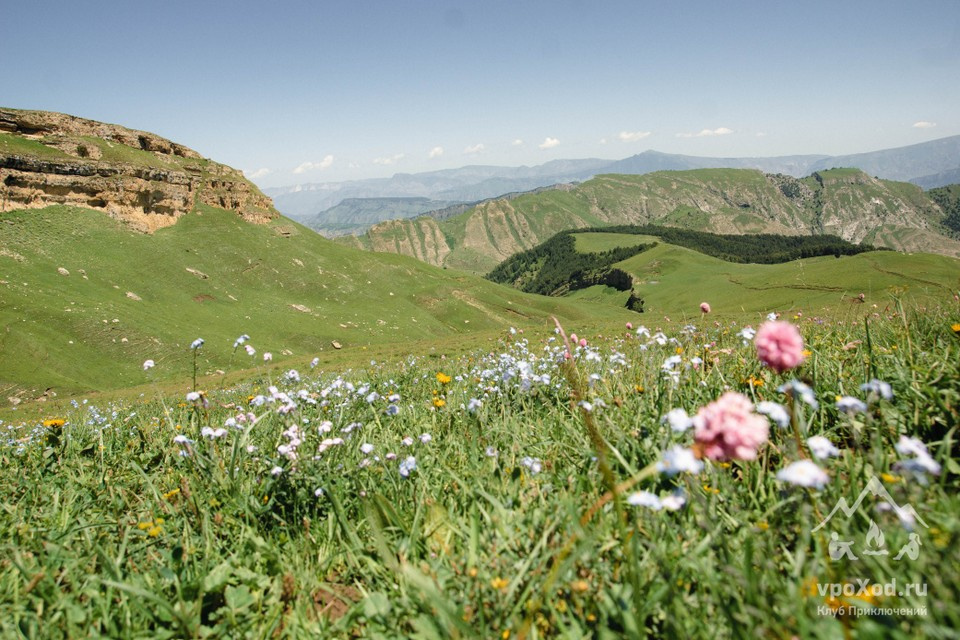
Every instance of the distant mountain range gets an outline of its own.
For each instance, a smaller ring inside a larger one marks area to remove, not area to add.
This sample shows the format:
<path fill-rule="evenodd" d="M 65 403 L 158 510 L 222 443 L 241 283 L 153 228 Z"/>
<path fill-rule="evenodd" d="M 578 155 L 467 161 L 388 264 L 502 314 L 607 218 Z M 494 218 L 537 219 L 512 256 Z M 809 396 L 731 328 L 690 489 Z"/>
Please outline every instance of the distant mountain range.
<path fill-rule="evenodd" d="M 468 166 L 460 168 L 413 174 L 397 174 L 390 178 L 324 183 L 312 183 L 264 190 L 280 211 L 317 229 L 322 229 L 332 223 L 361 229 L 376 221 L 412 217 L 437 208 L 426 200 L 437 200 L 449 203 L 471 203 L 513 192 L 521 192 L 560 183 L 581 182 L 601 174 L 643 174 L 664 170 L 681 170 L 707 168 L 744 168 L 799 177 L 834 167 L 856 168 L 881 179 L 912 182 L 926 189 L 960 182 L 960 135 L 908 146 L 845 156 L 808 155 L 744 158 L 715 158 L 663 153 L 651 150 L 617 161 L 598 159 L 558 160 L 532 167 Z M 419 208 L 406 201 L 392 210 L 389 201 L 382 201 L 372 206 L 381 217 L 374 221 L 369 214 L 371 206 L 361 200 L 373 199 L 413 198 L 426 199 Z M 346 200 L 351 200 L 349 207 L 327 212 Z"/>

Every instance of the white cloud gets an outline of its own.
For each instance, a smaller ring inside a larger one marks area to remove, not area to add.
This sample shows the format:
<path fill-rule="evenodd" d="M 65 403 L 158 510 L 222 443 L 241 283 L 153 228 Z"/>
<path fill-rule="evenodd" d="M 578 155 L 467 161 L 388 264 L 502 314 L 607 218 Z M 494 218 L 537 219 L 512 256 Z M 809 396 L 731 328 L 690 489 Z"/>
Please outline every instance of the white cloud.
<path fill-rule="evenodd" d="M 606 145 L 608 142 L 607 138 L 604 137 L 599 140 L 599 144 L 604 145 Z"/>
<path fill-rule="evenodd" d="M 627 142 L 635 142 L 643 139 L 651 135 L 651 131 L 638 131 L 630 132 L 626 131 L 622 131 L 618 134 L 618 138 L 622 141 Z"/>
<path fill-rule="evenodd" d="M 557 138 L 547 137 L 539 146 L 540 149 L 549 149 L 557 146 L 561 143 Z"/>
<path fill-rule="evenodd" d="M 756 135 L 756 137 L 760 138 L 768 136 L 766 132 L 757 132 Z"/>
<path fill-rule="evenodd" d="M 246 178 L 253 179 L 261 178 L 273 172 L 268 168 L 260 168 L 250 173 Z"/>
<path fill-rule="evenodd" d="M 926 129 L 935 127 L 937 123 L 926 121 L 918 121 L 912 125 L 913 128 Z"/>
<path fill-rule="evenodd" d="M 388 166 L 394 164 L 405 157 L 406 154 L 400 153 L 392 156 L 386 157 L 382 157 L 374 158 L 372 162 L 375 164 L 380 165 Z"/>
<path fill-rule="evenodd" d="M 704 129 L 697 133 L 677 133 L 677 137 L 685 138 L 702 137 L 710 137 L 726 135 L 733 133 L 734 131 L 726 127 L 722 127 L 715 129 Z"/>
<path fill-rule="evenodd" d="M 515 139 L 511 144 L 516 147 L 523 146 L 524 143 L 522 139 Z"/>
<path fill-rule="evenodd" d="M 463 153 L 466 155 L 470 155 L 477 154 L 481 152 L 485 149 L 485 145 L 481 143 L 477 143 L 479 144 L 472 145 L 465 148 Z"/>
<path fill-rule="evenodd" d="M 432 159 L 442 156 L 444 153 L 444 149 L 440 146 L 436 146 L 429 151 L 428 157 Z"/>
<path fill-rule="evenodd" d="M 317 170 L 323 170 L 328 168 L 333 165 L 334 159 L 333 155 L 327 155 L 319 162 L 308 161 L 303 163 L 296 167 L 293 171 L 294 174 L 302 174 L 308 171 Z"/>

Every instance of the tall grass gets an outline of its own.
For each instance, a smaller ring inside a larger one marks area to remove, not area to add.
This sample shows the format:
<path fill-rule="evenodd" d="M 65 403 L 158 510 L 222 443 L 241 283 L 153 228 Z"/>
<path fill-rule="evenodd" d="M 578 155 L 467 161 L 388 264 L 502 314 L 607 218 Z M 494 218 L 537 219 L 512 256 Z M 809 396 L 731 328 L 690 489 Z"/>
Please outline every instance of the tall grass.
<path fill-rule="evenodd" d="M 299 371 L 272 378 L 268 371 L 233 389 L 208 392 L 196 400 L 160 396 L 101 407 L 78 399 L 68 415 L 48 416 L 47 422 L 3 422 L 0 587 L 0 635 L 7 637 L 421 637 L 425 638 L 596 637 L 956 637 L 960 522 L 956 433 L 960 402 L 959 309 L 951 307 L 838 318 L 795 316 L 810 353 L 800 369 L 780 375 L 763 368 L 737 323 L 664 327 L 664 335 L 587 336 L 588 347 L 568 347 L 559 334 L 506 333 L 494 350 L 441 360 L 416 357 L 342 372 Z M 776 427 L 755 461 L 708 462 L 700 473 L 669 476 L 654 471 L 667 448 L 693 440 L 661 419 L 672 408 L 692 414 L 730 389 L 789 407 L 796 430 Z M 812 435 L 826 436 L 842 454 L 817 463 L 831 476 L 821 491 L 778 481 L 778 471 L 809 453 L 804 442 Z M 870 496 L 854 514 L 814 531 L 841 497 L 851 504 L 875 476 L 898 505 L 913 505 L 919 520 L 910 528 Z M 873 521 L 883 533 L 889 554 L 830 560 L 830 532 L 861 547 Z M 910 472 L 896 448 L 901 435 L 921 439 L 941 468 L 940 474 Z M 924 584 L 924 594 L 830 596 L 830 585 L 864 583 Z M 683 508 L 655 510 L 629 504 L 639 490 L 683 498 Z M 805 381 L 816 393 L 817 407 L 777 391 L 791 377 Z M 836 409 L 836 396 L 857 396 L 868 409 L 848 414 Z M 917 559 L 893 559 L 913 533 L 920 545 Z M 876 378 L 892 385 L 892 399 L 860 388 Z"/>

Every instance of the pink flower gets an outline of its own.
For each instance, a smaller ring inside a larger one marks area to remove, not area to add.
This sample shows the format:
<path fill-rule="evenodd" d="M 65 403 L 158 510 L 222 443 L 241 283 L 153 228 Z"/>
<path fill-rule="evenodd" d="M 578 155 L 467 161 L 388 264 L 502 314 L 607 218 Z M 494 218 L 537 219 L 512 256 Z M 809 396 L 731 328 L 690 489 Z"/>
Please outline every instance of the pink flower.
<path fill-rule="evenodd" d="M 570 340 L 573 344 L 577 344 L 579 340 L 579 339 L 576 333 L 572 333 L 571 335 L 570 333 Z"/>
<path fill-rule="evenodd" d="M 798 329 L 788 322 L 780 321 L 768 321 L 758 328 L 755 338 L 755 342 L 758 358 L 763 364 L 781 373 L 785 371 L 796 367 L 804 361 L 803 347 L 803 340 Z"/>
<path fill-rule="evenodd" d="M 769 426 L 766 418 L 753 412 L 753 406 L 749 399 L 742 394 L 730 391 L 724 394 L 715 401 L 700 409 L 693 419 L 695 430 L 695 440 L 704 457 L 717 460 L 737 459 L 748 460 L 756 459 L 758 447 L 768 440 Z"/>
<path fill-rule="evenodd" d="M 627 322 L 626 325 L 626 329 L 628 330 L 632 330 L 633 328 L 633 326 L 631 322 Z"/>
<path fill-rule="evenodd" d="M 700 309 L 702 313 L 707 314 L 711 312 L 711 308 L 710 304 L 706 302 L 702 302 L 700 305 Z"/>
<path fill-rule="evenodd" d="M 584 347 L 584 349 L 587 345 L 588 344 L 586 339 L 585 338 L 581 338 L 578 343 L 580 347 Z"/>

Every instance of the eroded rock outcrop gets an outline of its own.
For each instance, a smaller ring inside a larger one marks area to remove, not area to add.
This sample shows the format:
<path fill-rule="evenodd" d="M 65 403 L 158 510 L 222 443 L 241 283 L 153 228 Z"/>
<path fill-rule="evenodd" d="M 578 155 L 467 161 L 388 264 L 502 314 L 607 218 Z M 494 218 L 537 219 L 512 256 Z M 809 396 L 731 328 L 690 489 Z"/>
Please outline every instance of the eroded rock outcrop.
<path fill-rule="evenodd" d="M 55 204 L 73 205 L 101 210 L 143 232 L 150 232 L 173 224 L 200 203 L 233 211 L 249 222 L 263 224 L 279 215 L 270 199 L 262 193 L 237 170 L 204 158 L 195 151 L 154 134 L 57 113 L 0 108 L 0 211 L 44 207 Z"/>

